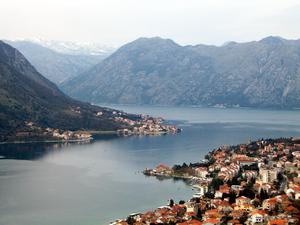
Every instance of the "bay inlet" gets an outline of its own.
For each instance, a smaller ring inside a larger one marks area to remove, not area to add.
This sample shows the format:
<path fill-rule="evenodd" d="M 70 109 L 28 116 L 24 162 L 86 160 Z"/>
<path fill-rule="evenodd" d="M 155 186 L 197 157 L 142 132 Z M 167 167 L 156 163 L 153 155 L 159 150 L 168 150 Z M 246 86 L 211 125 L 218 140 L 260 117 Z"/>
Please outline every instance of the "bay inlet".
<path fill-rule="evenodd" d="M 153 177 L 146 177 L 140 171 L 147 167 L 151 168 L 161 163 L 172 165 L 199 161 L 209 151 L 221 145 L 229 145 L 247 142 L 251 139 L 300 136 L 300 110 L 294 110 L 221 109 L 214 108 L 180 107 L 148 107 L 113 105 L 112 107 L 133 113 L 142 113 L 157 116 L 161 116 L 183 129 L 182 133 L 173 135 L 118 137 L 111 135 L 100 136 L 89 144 L 63 143 L 37 143 L 0 145 L 0 224 L 47 225 L 53 224 L 62 225 L 101 225 L 135 212 L 155 208 L 166 203 L 171 198 L 177 201 L 181 199 L 188 199 L 194 192 L 191 187 L 181 181 L 175 181 L 171 179 L 160 181 Z"/>

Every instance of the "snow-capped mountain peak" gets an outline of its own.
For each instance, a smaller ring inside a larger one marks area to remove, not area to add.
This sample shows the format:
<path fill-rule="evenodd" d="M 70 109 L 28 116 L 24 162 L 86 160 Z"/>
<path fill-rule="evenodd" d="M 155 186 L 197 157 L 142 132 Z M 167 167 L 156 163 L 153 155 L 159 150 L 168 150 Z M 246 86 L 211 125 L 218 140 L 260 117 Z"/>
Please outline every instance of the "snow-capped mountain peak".
<path fill-rule="evenodd" d="M 32 42 L 43 46 L 53 50 L 60 53 L 74 55 L 108 55 L 112 53 L 115 49 L 115 48 L 104 45 L 99 43 L 85 42 L 75 42 L 65 41 L 47 40 L 38 38 L 34 38 L 32 39 L 23 39 L 23 40 Z"/>

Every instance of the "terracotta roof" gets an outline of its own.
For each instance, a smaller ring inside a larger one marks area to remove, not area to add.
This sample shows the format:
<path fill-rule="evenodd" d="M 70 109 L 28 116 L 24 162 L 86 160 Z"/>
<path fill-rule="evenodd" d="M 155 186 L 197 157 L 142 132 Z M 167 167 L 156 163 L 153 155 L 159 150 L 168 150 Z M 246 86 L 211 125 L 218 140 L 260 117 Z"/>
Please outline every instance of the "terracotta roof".
<path fill-rule="evenodd" d="M 236 199 L 238 200 L 250 200 L 250 199 L 244 196 L 241 196 Z"/>
<path fill-rule="evenodd" d="M 267 214 L 264 210 L 256 210 L 250 213 L 252 215 L 259 214 L 263 216 Z"/>
<path fill-rule="evenodd" d="M 287 206 L 289 207 L 285 208 L 285 211 L 290 212 L 288 213 L 299 214 L 300 211 L 295 207 L 293 206 Z"/>
<path fill-rule="evenodd" d="M 219 220 L 213 218 L 209 218 L 205 220 L 204 219 L 203 224 L 207 223 L 218 224 L 219 222 Z"/>
<path fill-rule="evenodd" d="M 275 198 L 272 198 L 264 200 L 269 204 L 274 205 L 277 203 L 277 199 Z"/>
<path fill-rule="evenodd" d="M 191 216 L 195 216 L 197 214 L 194 212 L 187 212 L 187 215 Z"/>
<path fill-rule="evenodd" d="M 215 214 L 219 212 L 218 211 L 217 209 L 213 209 L 205 211 L 205 215 Z"/>
<path fill-rule="evenodd" d="M 271 220 L 271 218 L 268 223 L 270 225 L 283 225 L 288 224 L 288 221 L 285 219 L 275 219 Z"/>
<path fill-rule="evenodd" d="M 293 189 L 293 190 L 298 192 L 299 190 L 300 192 L 300 187 L 295 187 L 291 189 Z"/>
<path fill-rule="evenodd" d="M 229 224 L 227 223 L 235 224 L 239 224 L 241 222 L 238 220 L 230 220 L 226 223 Z"/>
<path fill-rule="evenodd" d="M 193 219 L 182 223 L 177 223 L 180 225 L 202 225 L 202 223 L 200 221 Z"/>
<path fill-rule="evenodd" d="M 127 225 L 129 224 L 125 221 L 122 221 L 117 224 L 123 225 Z"/>
<path fill-rule="evenodd" d="M 243 214 L 247 211 L 243 209 L 236 209 L 238 210 L 233 210 L 230 214 L 233 216 L 238 216 Z"/>
<path fill-rule="evenodd" d="M 163 164 L 159 164 L 156 168 L 160 168 L 171 169 L 169 167 Z"/>
<path fill-rule="evenodd" d="M 225 201 L 221 201 L 218 205 L 219 206 L 230 206 L 229 202 Z"/>
<path fill-rule="evenodd" d="M 253 205 L 249 204 L 245 203 L 247 204 L 243 204 L 241 205 L 245 208 L 253 208 Z"/>

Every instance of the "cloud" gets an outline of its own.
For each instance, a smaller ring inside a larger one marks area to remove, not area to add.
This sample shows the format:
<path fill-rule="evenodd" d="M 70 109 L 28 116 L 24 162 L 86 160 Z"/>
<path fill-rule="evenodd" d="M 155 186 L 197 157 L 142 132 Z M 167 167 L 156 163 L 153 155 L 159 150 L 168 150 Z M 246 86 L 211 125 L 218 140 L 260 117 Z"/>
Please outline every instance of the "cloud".
<path fill-rule="evenodd" d="M 0 11 L 0 37 L 9 39 L 16 38 L 30 38 L 37 37 L 48 39 L 79 41 L 90 41 L 117 46 L 142 36 L 160 36 L 173 39 L 181 44 L 192 44 L 205 43 L 218 45 L 230 40 L 245 41 L 261 38 L 265 36 L 277 34 L 286 37 L 300 37 L 300 29 L 298 25 L 300 9 L 296 0 L 254 0 L 250 1 L 226 0 L 99 0 L 2 0 Z"/>

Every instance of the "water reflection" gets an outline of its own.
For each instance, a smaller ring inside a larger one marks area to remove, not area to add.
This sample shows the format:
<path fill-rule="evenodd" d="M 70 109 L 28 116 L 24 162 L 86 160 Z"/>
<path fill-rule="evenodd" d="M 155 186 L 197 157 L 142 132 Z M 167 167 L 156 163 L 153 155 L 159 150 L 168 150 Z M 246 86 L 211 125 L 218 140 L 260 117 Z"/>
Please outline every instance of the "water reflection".
<path fill-rule="evenodd" d="M 300 136 L 300 120 L 299 113 L 294 111 L 286 111 L 274 112 L 270 111 L 220 110 L 185 109 L 179 108 L 170 110 L 158 108 L 153 109 L 153 113 L 147 108 L 151 114 L 164 116 L 169 119 L 183 118 L 190 121 L 209 121 L 205 123 L 192 123 L 178 122 L 184 131 L 177 135 L 117 138 L 113 136 L 104 136 L 98 137 L 89 144 L 75 143 L 36 143 L 17 145 L 0 145 L 0 153 L 5 159 L 0 160 L 0 224 L 11 225 L 21 224 L 26 225 L 40 224 L 45 225 L 103 225 L 117 218 L 124 217 L 130 213 L 150 209 L 166 203 L 168 199 L 172 198 L 176 200 L 186 199 L 192 196 L 194 191 L 182 180 L 167 179 L 159 180 L 154 177 L 146 177 L 140 171 L 146 167 L 151 168 L 161 163 L 169 165 L 196 162 L 203 158 L 207 151 L 224 144 L 236 144 L 264 137 Z M 267 117 L 269 123 L 263 123 Z M 221 121 L 214 124 L 213 121 Z"/>
<path fill-rule="evenodd" d="M 0 160 L 3 159 L 29 160 L 37 160 L 42 158 L 49 153 L 54 154 L 52 153 L 63 151 L 67 149 L 71 149 L 73 147 L 83 145 L 89 145 L 97 141 L 106 140 L 111 140 L 119 137 L 116 135 L 96 135 L 93 140 L 89 141 L 73 142 L 61 142 L 57 143 L 49 142 L 40 142 L 7 144 L 0 144 Z"/>

